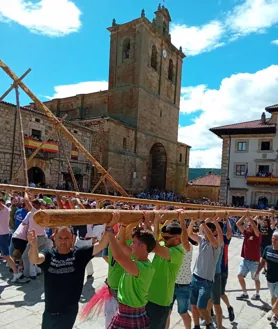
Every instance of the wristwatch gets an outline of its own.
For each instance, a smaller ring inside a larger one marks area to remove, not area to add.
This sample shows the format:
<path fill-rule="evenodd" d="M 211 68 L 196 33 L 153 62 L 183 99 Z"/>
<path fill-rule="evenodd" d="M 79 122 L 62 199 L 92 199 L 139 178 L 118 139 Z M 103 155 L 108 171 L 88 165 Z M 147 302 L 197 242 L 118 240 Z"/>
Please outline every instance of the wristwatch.
<path fill-rule="evenodd" d="M 107 232 L 114 233 L 114 229 L 111 227 L 107 227 L 106 230 Z"/>

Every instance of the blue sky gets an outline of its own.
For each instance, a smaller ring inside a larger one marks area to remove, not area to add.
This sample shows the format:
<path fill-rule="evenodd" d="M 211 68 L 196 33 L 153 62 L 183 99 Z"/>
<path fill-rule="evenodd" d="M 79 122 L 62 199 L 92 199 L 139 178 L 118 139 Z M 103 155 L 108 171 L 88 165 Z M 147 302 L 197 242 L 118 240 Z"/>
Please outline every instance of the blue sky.
<path fill-rule="evenodd" d="M 177 47 L 182 46 L 187 57 L 184 61 L 183 72 L 179 140 L 192 146 L 191 167 L 220 167 L 221 153 L 221 141 L 207 130 L 212 127 L 230 123 L 256 119 L 259 119 L 264 107 L 278 102 L 278 0 L 174 0 L 167 0 L 166 5 L 170 12 L 172 19 L 171 33 L 173 42 Z M 109 40 L 109 32 L 105 29 L 110 26 L 113 18 L 120 24 L 139 17 L 142 9 L 145 9 L 147 18 L 151 20 L 158 5 L 158 1 L 150 0 L 133 1 L 113 0 L 94 1 L 90 0 L 28 0 L 1 0 L 0 5 L 0 32 L 1 44 L 0 57 L 19 75 L 30 67 L 32 71 L 24 81 L 43 101 L 50 97 L 64 97 L 69 95 L 106 89 L 108 76 Z M 10 79 L 1 72 L 0 79 L 0 93 L 4 92 L 10 84 Z M 29 100 L 22 91 L 21 100 L 23 104 L 28 104 Z M 14 94 L 5 99 L 14 103 Z"/>

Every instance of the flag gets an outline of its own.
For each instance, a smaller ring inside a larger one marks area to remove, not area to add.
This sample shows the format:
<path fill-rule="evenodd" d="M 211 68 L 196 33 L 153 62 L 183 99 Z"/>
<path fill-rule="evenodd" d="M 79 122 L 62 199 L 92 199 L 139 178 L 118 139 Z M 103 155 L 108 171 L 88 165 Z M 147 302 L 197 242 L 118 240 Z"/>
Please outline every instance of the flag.
<path fill-rule="evenodd" d="M 246 179 L 247 179 L 248 173 L 248 165 L 246 164 L 245 178 Z"/>

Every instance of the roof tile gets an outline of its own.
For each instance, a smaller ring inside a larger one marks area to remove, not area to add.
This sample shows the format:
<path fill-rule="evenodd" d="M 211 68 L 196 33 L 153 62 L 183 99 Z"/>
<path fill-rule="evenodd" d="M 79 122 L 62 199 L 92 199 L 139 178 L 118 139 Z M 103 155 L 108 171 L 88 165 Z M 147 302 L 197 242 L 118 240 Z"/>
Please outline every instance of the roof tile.
<path fill-rule="evenodd" d="M 213 174 L 211 174 L 192 180 L 191 183 L 193 185 L 198 185 L 215 186 L 220 186 L 221 177 L 222 176 L 211 173 Z"/>

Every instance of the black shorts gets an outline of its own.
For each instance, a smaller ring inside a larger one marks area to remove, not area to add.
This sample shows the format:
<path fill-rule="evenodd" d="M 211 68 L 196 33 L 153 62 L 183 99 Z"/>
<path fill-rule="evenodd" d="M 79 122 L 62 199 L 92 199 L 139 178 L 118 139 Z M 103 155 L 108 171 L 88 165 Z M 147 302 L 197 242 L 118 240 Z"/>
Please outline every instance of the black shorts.
<path fill-rule="evenodd" d="M 21 254 L 21 256 L 24 252 L 26 248 L 28 242 L 24 240 L 16 238 L 12 238 L 12 242 L 14 246 L 14 249 L 20 250 L 19 251 Z"/>
<path fill-rule="evenodd" d="M 222 291 L 221 284 L 222 284 L 221 277 L 221 273 L 217 273 L 216 275 L 215 273 L 214 281 L 212 287 L 211 298 L 213 302 L 214 305 L 220 305 L 221 297 L 221 289 Z"/>
<path fill-rule="evenodd" d="M 226 286 L 227 285 L 228 273 L 226 272 L 227 273 L 223 272 L 225 273 L 221 273 L 221 296 L 225 294 Z"/>

